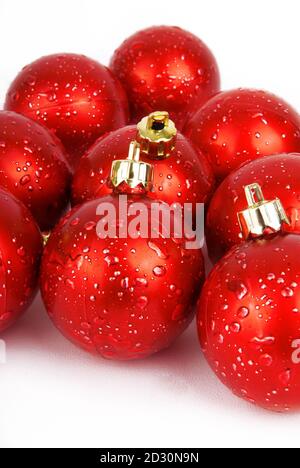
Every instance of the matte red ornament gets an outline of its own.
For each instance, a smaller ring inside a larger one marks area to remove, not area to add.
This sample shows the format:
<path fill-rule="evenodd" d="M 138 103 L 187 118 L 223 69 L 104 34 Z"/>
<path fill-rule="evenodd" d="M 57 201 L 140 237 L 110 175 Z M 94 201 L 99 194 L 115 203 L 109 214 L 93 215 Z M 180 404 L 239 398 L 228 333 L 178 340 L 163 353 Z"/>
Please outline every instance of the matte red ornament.
<path fill-rule="evenodd" d="M 245 200 L 244 187 L 254 182 L 258 183 L 261 187 L 267 199 L 272 199 L 275 193 L 281 201 L 290 220 L 290 225 L 284 225 L 282 229 L 286 232 L 292 232 L 300 234 L 300 154 L 282 154 L 258 159 L 242 167 L 231 174 L 225 179 L 215 193 L 211 201 L 208 212 L 206 222 L 206 235 L 210 258 L 214 262 L 218 260 L 232 247 L 243 242 L 243 239 L 238 222 L 237 215 L 245 206 Z"/>
<path fill-rule="evenodd" d="M 29 306 L 34 298 L 37 289 L 38 279 L 39 263 L 42 251 L 42 239 L 38 228 L 32 216 L 25 206 L 11 194 L 0 188 L 0 333 L 12 325 Z"/>
<path fill-rule="evenodd" d="M 238 89 L 218 94 L 205 104 L 192 118 L 185 129 L 185 133 L 210 160 L 217 179 L 221 181 L 229 174 L 243 164 L 256 159 L 260 157 L 283 153 L 300 152 L 300 118 L 297 112 L 289 105 L 281 99 L 267 92 L 248 89 Z"/>
<path fill-rule="evenodd" d="M 24 68 L 11 85 L 6 98 L 5 108 L 26 115 L 53 130 L 62 142 L 69 153 L 70 162 L 74 168 L 79 159 L 100 135 L 126 125 L 128 118 L 128 105 L 126 96 L 119 82 L 108 69 L 97 62 L 82 55 L 70 54 L 56 54 L 49 56 L 43 57 Z"/>
<path fill-rule="evenodd" d="M 71 172 L 60 143 L 48 130 L 30 119 L 16 113 L 5 111 L 0 111 L 0 185 L 12 193 L 29 208 L 42 230 L 46 231 L 54 227 L 66 208 L 70 197 Z"/>
<path fill-rule="evenodd" d="M 210 275 L 204 287 L 198 306 L 198 326 L 201 345 L 208 362 L 220 380 L 238 396 L 269 410 L 278 411 L 288 411 L 300 408 L 300 376 L 299 372 L 300 360 L 300 256 L 300 235 L 279 233 L 269 235 L 265 233 L 259 238 L 235 247 L 218 263 Z M 269 214 L 276 212 L 278 201 L 268 203 Z M 256 219 L 254 206 L 252 210 L 252 221 L 262 219 L 259 215 Z M 261 217 L 264 212 L 264 207 L 260 212 Z"/>
<path fill-rule="evenodd" d="M 153 164 L 154 168 L 154 178 L 153 189 L 149 196 L 154 199 L 158 199 L 169 204 L 176 203 L 190 203 L 194 205 L 198 203 L 207 203 L 211 197 L 215 186 L 215 182 L 212 170 L 207 160 L 183 135 L 178 133 L 175 144 L 168 157 L 151 158 L 153 156 L 142 153 L 140 158 Z M 111 169 L 112 162 L 117 159 L 122 159 L 127 154 L 129 142 L 137 137 L 137 126 L 129 126 L 111 133 L 99 139 L 97 143 L 91 148 L 81 160 L 73 179 L 72 200 L 74 205 L 94 198 L 112 193 L 112 187 L 107 184 Z"/>
<path fill-rule="evenodd" d="M 119 194 L 114 194 L 87 202 L 73 209 L 52 233 L 44 254 L 41 278 L 41 288 L 44 301 L 49 314 L 54 323 L 65 336 L 79 346 L 92 353 L 97 353 L 106 358 L 120 360 L 143 358 L 169 346 L 184 330 L 193 318 L 194 303 L 205 276 L 203 258 L 201 250 L 187 250 L 183 239 L 140 237 L 135 239 L 126 235 L 123 239 L 118 233 L 114 239 L 98 237 L 96 230 L 100 218 L 96 213 L 100 203 L 116 210 L 116 226 L 124 225 L 124 220 L 129 223 L 132 219 L 131 215 L 122 216 L 119 209 Z M 143 203 L 148 216 L 147 228 L 150 229 L 152 201 L 144 196 L 131 195 L 132 190 L 128 185 L 129 181 L 122 182 L 121 172 L 111 179 L 115 184 L 119 184 L 119 190 L 126 194 L 125 186 L 127 185 L 129 195 L 128 211 L 135 201 Z M 149 173 L 149 164 L 145 170 Z"/>
<path fill-rule="evenodd" d="M 145 115 L 159 109 L 168 111 L 179 129 L 183 127 L 189 115 L 191 115 L 213 95 L 220 90 L 220 80 L 218 68 L 215 58 L 206 45 L 198 38 L 192 34 L 177 27 L 165 26 L 158 26 L 149 28 L 138 32 L 126 40 L 115 52 L 111 62 L 111 68 L 123 84 L 127 93 L 131 107 L 131 113 L 134 124 Z"/>

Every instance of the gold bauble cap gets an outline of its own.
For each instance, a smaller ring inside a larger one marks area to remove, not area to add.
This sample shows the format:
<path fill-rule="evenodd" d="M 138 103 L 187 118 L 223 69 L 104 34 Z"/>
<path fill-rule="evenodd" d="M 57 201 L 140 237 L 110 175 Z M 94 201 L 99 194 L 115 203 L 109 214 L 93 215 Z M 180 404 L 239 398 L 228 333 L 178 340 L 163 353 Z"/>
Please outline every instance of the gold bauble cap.
<path fill-rule="evenodd" d="M 168 112 L 156 111 L 141 120 L 137 125 L 137 140 L 141 146 L 141 151 L 147 154 L 150 158 L 159 159 L 164 159 L 170 156 L 175 146 L 177 130 L 173 121 L 169 117 Z"/>
<path fill-rule="evenodd" d="M 142 186 L 148 191 L 152 188 L 153 184 L 154 173 L 153 166 L 140 160 L 140 144 L 135 141 L 131 141 L 129 148 L 129 151 L 127 159 L 114 161 L 112 165 L 111 174 L 111 182 L 116 189 L 122 184 L 125 183 L 132 189 Z"/>
<path fill-rule="evenodd" d="M 282 205 L 281 201 L 277 198 L 271 201 L 265 201 L 262 190 L 259 184 L 255 183 L 245 187 L 245 193 L 248 204 L 248 209 L 238 213 L 238 219 L 243 236 L 246 240 L 252 238 L 262 237 L 268 230 L 275 233 L 281 231 L 283 223 L 290 224 L 289 220 Z"/>

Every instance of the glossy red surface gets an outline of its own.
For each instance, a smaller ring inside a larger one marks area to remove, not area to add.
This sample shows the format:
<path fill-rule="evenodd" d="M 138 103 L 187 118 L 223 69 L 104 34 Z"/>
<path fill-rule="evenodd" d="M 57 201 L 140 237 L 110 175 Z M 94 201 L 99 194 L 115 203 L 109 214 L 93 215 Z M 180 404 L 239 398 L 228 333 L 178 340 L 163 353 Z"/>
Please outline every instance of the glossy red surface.
<path fill-rule="evenodd" d="M 30 119 L 12 112 L 0 111 L 0 186 L 11 192 L 29 208 L 41 229 L 46 231 L 54 227 L 66 208 L 70 197 L 71 172 L 60 143 L 49 131 Z"/>
<path fill-rule="evenodd" d="M 77 345 L 92 353 L 97 353 L 106 358 L 113 359 L 134 359 L 146 357 L 168 346 L 182 333 L 193 318 L 194 304 L 205 276 L 203 257 L 201 251 L 184 250 L 185 245 L 179 240 L 167 239 L 119 238 L 103 240 L 97 236 L 96 225 L 100 219 L 95 213 L 99 203 L 108 203 L 117 208 L 117 220 L 120 220 L 118 206 L 118 197 L 114 195 L 91 201 L 77 207 L 59 224 L 52 234 L 44 253 L 41 278 L 41 288 L 44 301 L 49 314 L 54 323 L 65 336 Z M 150 213 L 152 201 L 145 198 L 140 198 Z"/>
<path fill-rule="evenodd" d="M 243 164 L 261 157 L 282 153 L 300 152 L 300 118 L 297 112 L 288 104 L 274 95 L 267 92 L 248 89 L 238 89 L 220 93 L 207 102 L 205 106 L 194 115 L 185 129 L 185 133 L 210 160 L 217 179 L 221 181 L 229 174 Z"/>
<path fill-rule="evenodd" d="M 154 183 L 153 192 L 148 195 L 152 198 L 161 200 L 170 204 L 177 202 L 182 203 L 206 203 L 210 198 L 214 189 L 214 177 L 207 159 L 193 147 L 183 135 L 179 134 L 174 151 L 169 158 L 162 160 L 150 160 L 147 155 L 141 153 L 141 159 L 151 163 L 154 167 Z M 73 204 L 78 204 L 91 199 L 111 193 L 112 190 L 107 183 L 111 170 L 112 162 L 116 159 L 127 159 L 129 144 L 136 136 L 136 126 L 129 126 L 102 137 L 87 153 L 81 160 L 78 168 L 74 175 L 72 195 Z"/>
<path fill-rule="evenodd" d="M 181 129 L 189 116 L 198 110 L 206 101 L 220 89 L 220 78 L 217 63 L 209 48 L 198 38 L 192 34 L 177 27 L 165 26 L 157 26 L 140 31 L 129 38 L 116 50 L 111 61 L 111 69 L 123 84 L 129 98 L 133 122 L 137 123 L 141 118 L 153 111 L 169 111 L 171 118 L 175 121 L 177 128 Z"/>
<path fill-rule="evenodd" d="M 299 177 L 300 171 L 300 154 L 282 154 L 259 159 L 242 167 L 231 174 L 226 178 L 214 194 L 209 207 L 206 223 L 206 234 L 210 257 L 214 262 L 221 257 L 233 246 L 243 242 L 237 216 L 238 212 L 244 210 L 246 201 L 244 187 L 256 182 L 261 186 L 266 200 L 272 200 L 279 198 L 291 222 L 290 226 L 283 224 L 283 231 L 290 232 L 300 233 L 300 181 Z"/>
<path fill-rule="evenodd" d="M 94 142 L 100 135 L 126 125 L 128 118 L 128 105 L 126 96 L 119 82 L 108 69 L 97 62 L 84 56 L 73 54 L 57 54 L 43 57 L 24 68 L 11 85 L 6 98 L 5 109 L 14 111 L 25 115 L 52 129 L 63 143 L 68 152 L 70 163 L 75 167 L 80 157 Z"/>
<path fill-rule="evenodd" d="M 214 269 L 207 281 L 198 305 L 198 326 L 201 344 L 208 362 L 220 380 L 237 395 L 255 404 L 274 411 L 288 411 L 300 408 L 300 289 L 300 267 L 299 263 L 300 235 L 287 234 L 264 240 L 253 241 L 234 248 Z"/>
<path fill-rule="evenodd" d="M 42 252 L 42 239 L 38 227 L 27 208 L 18 200 L 9 193 L 0 188 L 0 332 L 2 332 L 14 323 L 32 302 L 37 288 L 40 256 Z"/>

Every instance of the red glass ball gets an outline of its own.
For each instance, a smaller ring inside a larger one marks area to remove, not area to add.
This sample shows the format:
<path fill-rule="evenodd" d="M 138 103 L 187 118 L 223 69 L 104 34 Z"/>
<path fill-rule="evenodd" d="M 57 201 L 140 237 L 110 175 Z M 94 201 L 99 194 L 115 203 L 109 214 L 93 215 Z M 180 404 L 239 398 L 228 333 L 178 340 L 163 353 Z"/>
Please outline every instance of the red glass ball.
<path fill-rule="evenodd" d="M 109 196 L 88 202 L 77 207 L 60 223 L 51 236 L 44 253 L 41 276 L 41 291 L 48 312 L 55 325 L 65 336 L 77 345 L 92 353 L 97 353 L 106 358 L 113 359 L 133 359 L 146 357 L 168 346 L 182 333 L 193 318 L 195 300 L 204 279 L 204 265 L 201 250 L 185 250 L 185 246 L 180 239 L 114 238 L 101 239 L 95 231 L 99 218 L 95 213 L 100 203 L 108 203 L 117 210 L 117 220 L 120 219 L 118 196 Z M 150 214 L 152 201 L 139 197 Z M 136 199 L 132 197 L 128 206 Z"/>
<path fill-rule="evenodd" d="M 143 117 L 153 111 L 160 110 L 168 111 L 171 117 L 176 123 L 177 128 L 181 129 L 189 116 L 191 115 L 213 95 L 220 90 L 220 80 L 218 68 L 215 58 L 206 45 L 198 38 L 192 34 L 177 27 L 165 26 L 156 26 L 138 32 L 126 40 L 115 52 L 111 62 L 111 69 L 123 84 L 129 98 L 132 118 L 135 123 Z"/>
<path fill-rule="evenodd" d="M 150 160 L 146 154 L 140 154 L 142 159 L 154 165 L 154 185 L 153 192 L 148 195 L 152 198 L 160 200 L 170 204 L 177 202 L 182 203 L 206 203 L 210 198 L 214 189 L 214 177 L 209 164 L 205 157 L 199 153 L 183 135 L 178 134 L 175 148 L 170 157 L 160 160 Z M 117 159 L 126 159 L 130 142 L 136 138 L 136 126 L 129 126 L 104 136 L 93 146 L 81 160 L 73 180 L 72 199 L 74 205 L 111 193 L 112 189 L 107 182 L 111 172 L 112 162 Z"/>
<path fill-rule="evenodd" d="M 12 112 L 0 111 L 0 186 L 11 192 L 27 206 L 43 231 L 51 229 L 58 221 L 68 204 L 70 195 L 71 172 L 61 145 L 53 135 L 46 129 L 30 119 Z"/>
<path fill-rule="evenodd" d="M 258 183 L 262 189 L 266 200 L 273 200 L 279 198 L 291 222 L 291 225 L 283 224 L 283 230 L 287 232 L 300 233 L 300 154 L 288 154 L 283 155 L 277 155 L 258 159 L 242 167 L 228 176 L 216 191 L 211 201 L 208 211 L 206 222 L 206 234 L 210 257 L 214 261 L 218 260 L 233 246 L 243 242 L 237 216 L 239 212 L 244 210 L 247 205 L 245 194 L 244 187 L 253 183 Z"/>
<path fill-rule="evenodd" d="M 108 69 L 97 62 L 82 55 L 70 54 L 57 54 L 43 57 L 24 68 L 11 85 L 6 98 L 5 109 L 20 113 L 35 120 L 53 130 L 67 149 L 72 166 L 76 166 L 79 159 L 88 148 L 102 134 L 126 125 L 128 118 L 128 105 L 126 96 L 119 82 Z"/>
<path fill-rule="evenodd" d="M 300 264 L 299 260 L 300 244 L 300 235 L 286 234 L 242 244 L 232 249 L 216 266 L 205 284 L 198 306 L 198 326 L 201 345 L 208 362 L 220 380 L 238 396 L 269 410 L 278 411 L 288 411 L 300 408 L 300 375 L 299 371 L 300 361 Z"/>
<path fill-rule="evenodd" d="M 42 251 L 42 240 L 39 229 L 30 213 L 25 206 L 10 193 L 0 189 L 0 332 L 2 332 L 14 323 L 29 306 L 34 298 L 37 288 L 38 281 L 39 263 Z"/>
<path fill-rule="evenodd" d="M 248 89 L 237 89 L 220 93 L 207 102 L 192 118 L 186 127 L 185 133 L 204 154 L 209 158 L 217 178 L 220 182 L 233 171 L 245 163 L 256 159 L 260 157 L 283 153 L 300 152 L 300 118 L 297 112 L 289 105 L 281 99 L 267 92 Z"/>

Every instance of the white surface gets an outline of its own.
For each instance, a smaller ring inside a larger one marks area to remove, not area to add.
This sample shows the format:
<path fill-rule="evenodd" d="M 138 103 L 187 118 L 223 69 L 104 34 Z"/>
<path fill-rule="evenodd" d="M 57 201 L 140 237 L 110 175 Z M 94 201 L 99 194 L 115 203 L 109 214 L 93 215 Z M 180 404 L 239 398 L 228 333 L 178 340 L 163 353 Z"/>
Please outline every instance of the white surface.
<path fill-rule="evenodd" d="M 75 348 L 60 336 L 48 319 L 38 299 L 32 308 L 20 322 L 3 336 L 7 345 L 7 363 L 0 366 L 0 447 L 7 447 L 230 447 L 300 447 L 299 436 L 300 415 L 275 415 L 256 409 L 232 396 L 216 379 L 208 369 L 199 351 L 194 324 L 171 349 L 145 361 L 121 364 L 96 359 Z M 199 35 L 214 51 L 221 69 L 223 89 L 244 86 L 261 87 L 277 93 L 300 109 L 299 75 L 300 3 L 294 0 L 265 1 L 259 0 L 172 0 L 168 2 L 124 1 L 74 0 L 68 1 L 0 0 L 0 102 L 3 101 L 8 85 L 22 66 L 42 55 L 57 52 L 80 52 L 107 63 L 112 52 L 124 38 L 138 29 L 155 24 L 172 24 L 184 27 Z"/>

